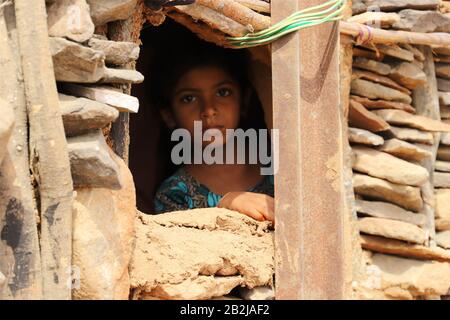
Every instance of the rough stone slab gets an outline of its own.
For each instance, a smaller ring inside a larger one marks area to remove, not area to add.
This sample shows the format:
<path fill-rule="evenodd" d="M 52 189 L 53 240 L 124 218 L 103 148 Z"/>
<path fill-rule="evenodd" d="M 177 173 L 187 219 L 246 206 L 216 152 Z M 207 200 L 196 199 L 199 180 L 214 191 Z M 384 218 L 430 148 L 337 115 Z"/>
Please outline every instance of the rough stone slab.
<path fill-rule="evenodd" d="M 97 38 L 91 38 L 88 43 L 89 47 L 95 50 L 100 51 L 104 53 L 106 58 L 106 63 L 110 64 L 119 65 L 123 65 L 133 61 L 136 61 L 139 57 L 140 51 L 140 47 L 136 44 L 132 42 L 120 42 L 105 40 Z"/>
<path fill-rule="evenodd" d="M 383 144 L 384 140 L 381 136 L 374 134 L 369 131 L 363 129 L 353 128 L 350 127 L 349 130 L 348 134 L 349 138 L 349 141 L 353 143 L 357 143 L 374 146 L 379 146 Z"/>
<path fill-rule="evenodd" d="M 406 62 L 401 62 L 403 63 L 393 64 L 391 72 L 389 76 L 396 81 L 407 88 L 411 89 L 415 89 L 422 86 L 427 82 L 427 78 L 425 74 L 421 68 L 412 63 Z"/>
<path fill-rule="evenodd" d="M 450 55 L 450 47 L 434 47 L 432 48 L 434 53 L 437 54 L 446 55 Z"/>
<path fill-rule="evenodd" d="M 382 53 L 378 51 L 378 52 L 367 50 L 361 47 L 355 46 L 353 49 L 353 57 L 362 57 L 367 59 L 380 61 L 383 60 L 385 55 Z"/>
<path fill-rule="evenodd" d="M 441 247 L 445 249 L 450 249 L 450 231 L 442 231 L 444 232 L 440 232 L 436 233 L 436 243 Z"/>
<path fill-rule="evenodd" d="M 436 74 L 439 77 L 441 77 L 446 79 L 450 79 L 450 64 L 448 63 L 437 63 L 435 64 Z"/>
<path fill-rule="evenodd" d="M 440 1 L 438 0 L 365 0 L 364 3 L 367 7 L 375 7 L 384 12 L 398 11 L 404 9 L 430 10 L 435 10 L 439 7 Z"/>
<path fill-rule="evenodd" d="M 378 61 L 370 59 L 363 57 L 354 57 L 353 62 L 353 67 L 355 67 L 366 70 L 386 76 L 390 74 L 391 70 L 391 68 L 388 64 Z"/>
<path fill-rule="evenodd" d="M 139 100 L 135 97 L 129 95 L 123 94 L 121 90 L 116 88 L 109 87 L 103 86 L 84 86 L 73 84 L 65 84 L 63 87 L 63 92 L 79 97 L 83 97 L 99 102 L 107 104 L 116 108 L 121 112 L 126 112 L 137 113 L 139 109 Z"/>
<path fill-rule="evenodd" d="M 353 69 L 352 74 L 352 79 L 362 79 L 378 83 L 385 86 L 390 88 L 395 89 L 409 95 L 411 95 L 411 91 L 404 87 L 403 87 L 388 77 L 387 77 L 368 71 L 356 69 Z M 392 70 L 391 73 L 393 72 Z"/>
<path fill-rule="evenodd" d="M 433 134 L 429 132 L 417 130 L 417 129 L 408 128 L 391 126 L 389 130 L 393 135 L 395 138 L 406 141 L 413 142 L 422 143 L 430 145 L 434 142 Z"/>
<path fill-rule="evenodd" d="M 438 90 L 444 92 L 450 92 L 450 80 L 438 77 L 437 80 Z"/>
<path fill-rule="evenodd" d="M 50 37 L 50 46 L 53 62 L 56 80 L 63 82 L 92 83 L 98 82 L 105 74 L 105 57 L 102 52 L 94 50 L 63 38 Z"/>
<path fill-rule="evenodd" d="M 384 131 L 390 128 L 388 123 L 370 111 L 369 111 L 361 104 L 353 100 L 350 100 L 349 107 L 349 112 L 348 116 L 349 120 L 349 125 L 357 128 L 364 129 L 374 132 Z"/>
<path fill-rule="evenodd" d="M 125 20 L 131 16 L 137 4 L 137 0 L 87 0 L 87 2 L 90 6 L 92 20 L 96 26 L 104 25 L 105 24 L 117 20 Z"/>
<path fill-rule="evenodd" d="M 63 37 L 81 43 L 87 41 L 93 36 L 95 28 L 90 15 L 90 9 L 85 0 L 60 0 L 50 3 L 47 7 L 49 35 L 55 37 Z"/>
<path fill-rule="evenodd" d="M 95 132 L 80 136 L 68 138 L 67 141 L 73 181 L 75 187 L 81 188 L 85 187 L 90 188 L 99 188 L 120 189 L 122 186 L 122 180 L 117 163 L 113 159 L 110 150 L 100 129 Z"/>
<path fill-rule="evenodd" d="M 119 114 L 119 112 L 113 107 L 85 98 L 79 98 L 62 94 L 59 94 L 60 105 L 66 136 L 73 136 L 87 133 L 92 130 L 104 128 L 110 123 L 116 120 Z"/>
<path fill-rule="evenodd" d="M 377 149 L 379 150 L 388 153 L 402 159 L 407 160 L 416 161 L 418 162 L 424 159 L 432 156 L 431 152 L 430 152 L 410 143 L 395 138 L 393 139 L 385 140 L 384 144 Z"/>
<path fill-rule="evenodd" d="M 392 239 L 401 240 L 413 243 L 422 244 L 426 242 L 428 237 L 426 232 L 422 229 L 415 225 L 408 223 L 388 219 L 367 217 L 368 218 L 359 218 L 357 223 L 359 231 L 363 233 Z"/>
<path fill-rule="evenodd" d="M 435 217 L 437 218 L 450 220 L 450 189 L 435 189 Z"/>
<path fill-rule="evenodd" d="M 440 145 L 437 151 L 437 159 L 445 161 L 450 161 L 450 146 Z"/>
<path fill-rule="evenodd" d="M 361 244 L 363 248 L 371 251 L 389 254 L 423 260 L 432 260 L 444 262 L 450 262 L 450 251 L 444 250 L 440 248 L 432 248 L 420 245 L 407 243 L 403 241 L 385 238 L 383 237 L 368 235 L 360 235 Z"/>
<path fill-rule="evenodd" d="M 441 120 L 442 119 L 450 119 L 450 106 L 442 106 L 441 104 L 440 109 Z"/>
<path fill-rule="evenodd" d="M 413 45 L 407 43 L 398 44 L 400 45 L 400 47 L 413 53 L 416 62 L 417 61 L 422 62 L 426 59 L 424 54 L 416 47 Z"/>
<path fill-rule="evenodd" d="M 442 133 L 441 136 L 441 141 L 440 139 L 441 144 L 443 144 L 447 146 L 450 146 L 450 133 Z"/>
<path fill-rule="evenodd" d="M 361 214 L 373 217 L 380 218 L 395 220 L 410 223 L 419 226 L 424 226 L 426 222 L 426 216 L 423 214 L 415 213 L 404 209 L 396 205 L 384 202 L 374 201 L 367 201 L 356 199 L 355 206 L 356 211 Z"/>
<path fill-rule="evenodd" d="M 3 286 L 6 281 L 6 278 L 2 272 L 0 272 L 0 288 Z"/>
<path fill-rule="evenodd" d="M 269 286 L 265 286 L 261 287 L 257 287 L 253 289 L 244 288 L 240 288 L 239 293 L 243 300 L 274 300 L 275 298 L 275 293 L 273 288 Z"/>
<path fill-rule="evenodd" d="M 13 110 L 9 103 L 8 103 L 0 97 L 0 115 L 1 113 L 0 120 L 0 164 L 2 163 L 3 159 L 7 152 L 7 148 L 9 140 L 11 136 L 14 126 L 15 119 Z"/>
<path fill-rule="evenodd" d="M 356 193 L 370 199 L 385 201 L 396 204 L 408 210 L 419 212 L 423 206 L 423 201 L 421 195 L 420 188 L 391 183 L 384 180 L 360 174 L 353 174 L 353 186 Z"/>
<path fill-rule="evenodd" d="M 394 23 L 392 26 L 393 29 L 407 31 L 424 33 L 437 32 L 443 32 L 447 33 L 450 32 L 450 18 L 443 14 L 439 12 L 435 11 L 423 11 L 417 10 L 407 9 L 399 12 L 400 20 Z"/>
<path fill-rule="evenodd" d="M 436 56 L 438 57 L 433 57 L 433 60 L 436 62 L 441 62 L 450 63 L 450 56 Z"/>
<path fill-rule="evenodd" d="M 374 27 L 388 28 L 392 26 L 392 25 L 400 20 L 400 16 L 396 13 L 374 12 L 365 12 L 361 14 L 355 15 L 350 18 L 346 21 L 359 23 L 368 25 Z"/>
<path fill-rule="evenodd" d="M 129 83 L 134 84 L 138 84 L 144 82 L 144 76 L 139 72 L 135 70 L 122 69 L 118 69 L 106 68 L 104 77 L 98 83 L 125 84 Z"/>
<path fill-rule="evenodd" d="M 390 124 L 397 125 L 406 126 L 422 130 L 429 131 L 433 131 L 440 132 L 438 131 L 446 132 L 450 132 L 450 125 L 443 122 L 426 117 L 425 116 L 413 115 L 407 112 L 400 110 L 374 110 L 372 112 L 379 116 Z"/>
<path fill-rule="evenodd" d="M 407 290 L 414 297 L 419 297 L 434 295 L 440 296 L 447 294 L 450 288 L 450 264 L 445 262 L 429 261 L 402 258 L 391 255 L 374 254 L 372 257 L 373 266 L 377 267 L 381 272 L 381 279 L 380 283 L 383 290 L 398 288 L 400 290 Z"/>
<path fill-rule="evenodd" d="M 382 54 L 386 56 L 393 57 L 402 60 L 410 62 L 414 62 L 414 54 L 408 50 L 403 49 L 398 45 L 393 45 L 377 44 L 376 47 L 376 51 L 373 46 L 367 45 L 362 45 L 362 47 L 366 48 L 366 49 L 381 53 Z"/>
<path fill-rule="evenodd" d="M 136 244 L 130 269 L 132 287 L 136 298 L 147 296 L 168 299 L 208 299 L 226 294 L 234 287 L 241 285 L 250 288 L 268 285 L 271 286 L 274 272 L 274 256 L 273 233 L 268 231 L 269 222 L 259 222 L 239 213 L 225 209 L 209 208 L 175 212 L 153 216 L 139 215 L 136 222 L 137 229 Z M 226 286 L 215 280 L 226 281 Z"/>
<path fill-rule="evenodd" d="M 115 156 L 114 159 L 117 163 L 123 180 L 123 187 L 119 190 L 113 190 L 101 188 L 85 188 L 76 190 L 76 196 L 73 226 L 73 264 L 77 266 L 80 272 L 79 287 L 73 291 L 73 300 L 128 300 L 130 291 L 130 281 L 128 269 L 135 239 L 136 196 L 132 175 L 127 166 L 119 157 Z"/>
<path fill-rule="evenodd" d="M 351 83 L 351 93 L 355 95 L 366 97 L 370 99 L 380 99 L 392 101 L 397 101 L 409 104 L 411 104 L 412 100 L 410 96 L 400 91 L 369 81 L 360 79 L 353 79 Z"/>
<path fill-rule="evenodd" d="M 353 146 L 352 149 L 353 161 L 352 165 L 353 169 L 359 172 L 367 173 L 371 176 L 387 180 L 394 183 L 412 186 L 420 186 L 428 180 L 429 176 L 428 171 L 424 168 L 393 156 L 387 153 L 378 151 L 370 148 L 359 146 Z"/>
<path fill-rule="evenodd" d="M 435 171 L 433 174 L 433 181 L 434 187 L 439 188 L 450 188 L 450 173 L 443 172 L 439 172 Z"/>
<path fill-rule="evenodd" d="M 446 172 L 450 172 L 450 163 L 449 161 L 445 161 L 437 160 L 435 163 L 435 170 L 438 171 Z"/>
<path fill-rule="evenodd" d="M 450 219 L 446 219 L 440 218 L 435 220 L 435 226 L 437 231 L 450 231 Z"/>
<path fill-rule="evenodd" d="M 446 106 L 450 106 L 450 92 L 440 92 L 442 91 L 438 92 L 439 96 L 439 101 L 440 105 Z"/>
<path fill-rule="evenodd" d="M 384 100 L 371 100 L 367 98 L 351 95 L 351 99 L 356 101 L 360 103 L 369 110 L 378 109 L 394 109 L 403 110 L 410 113 L 415 113 L 415 110 L 411 105 L 399 102 L 390 101 Z"/>

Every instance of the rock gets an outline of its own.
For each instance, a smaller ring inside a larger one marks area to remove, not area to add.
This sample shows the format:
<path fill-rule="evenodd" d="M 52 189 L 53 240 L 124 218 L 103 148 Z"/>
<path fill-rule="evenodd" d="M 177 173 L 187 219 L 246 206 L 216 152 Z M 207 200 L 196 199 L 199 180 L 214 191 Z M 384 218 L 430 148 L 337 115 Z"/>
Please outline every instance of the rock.
<path fill-rule="evenodd" d="M 383 290 L 397 288 L 409 291 L 412 296 L 418 297 L 426 295 L 442 295 L 447 294 L 450 286 L 450 264 L 441 262 L 406 259 L 390 255 L 378 254 L 372 255 L 372 262 L 381 272 L 381 282 Z"/>
<path fill-rule="evenodd" d="M 347 21 L 352 22 L 364 24 L 374 27 L 383 28 L 388 28 L 392 26 L 392 25 L 400 20 L 400 16 L 396 13 L 374 12 L 365 12 L 361 14 L 355 15 L 347 19 Z"/>
<path fill-rule="evenodd" d="M 437 151 L 437 159 L 445 161 L 450 161 L 450 146 L 440 145 Z"/>
<path fill-rule="evenodd" d="M 442 106 L 441 104 L 440 109 L 440 114 L 442 119 L 450 119 L 450 106 Z"/>
<path fill-rule="evenodd" d="M 117 65 L 123 65 L 138 59 L 140 52 L 140 47 L 136 44 L 132 42 L 122 42 L 110 41 L 97 38 L 91 38 L 88 43 L 89 47 L 95 50 L 100 51 L 104 53 L 106 58 L 106 63 Z"/>
<path fill-rule="evenodd" d="M 367 8 L 363 1 L 364 0 L 353 0 L 352 3 L 352 14 L 355 15 L 362 13 L 367 11 Z"/>
<path fill-rule="evenodd" d="M 105 86 L 85 86 L 74 84 L 64 84 L 62 87 L 62 91 L 71 95 L 79 97 L 83 97 L 102 103 L 115 107 L 118 111 L 122 112 L 126 112 L 137 113 L 139 109 L 139 101 L 136 97 L 132 96 L 122 93 L 121 89 Z"/>
<path fill-rule="evenodd" d="M 395 125 L 407 126 L 410 127 L 427 131 L 437 131 L 450 132 L 450 125 L 440 121 L 429 118 L 424 116 L 414 115 L 401 110 L 374 110 L 372 112 L 379 116 L 390 124 Z"/>
<path fill-rule="evenodd" d="M 450 133 L 443 133 L 442 132 L 441 137 L 440 143 L 445 145 L 450 146 Z"/>
<path fill-rule="evenodd" d="M 95 27 L 91 19 L 89 6 L 87 5 L 86 0 L 59 0 L 52 3 L 47 6 L 48 21 L 49 35 L 53 37 L 63 37 L 81 43 L 87 41 L 93 36 Z"/>
<path fill-rule="evenodd" d="M 370 81 L 359 79 L 353 79 L 351 83 L 351 93 L 355 95 L 366 97 L 370 99 L 380 99 L 392 101 L 396 101 L 405 103 L 409 104 L 413 101 L 410 96 L 402 92 Z"/>
<path fill-rule="evenodd" d="M 445 249 L 450 249 L 450 231 L 442 231 L 444 232 L 440 232 L 436 233 L 436 243 L 441 247 Z"/>
<path fill-rule="evenodd" d="M 446 219 L 440 218 L 435 220 L 435 227 L 437 231 L 450 231 L 450 219 Z"/>
<path fill-rule="evenodd" d="M 416 62 L 417 61 L 422 62 L 426 59 L 424 54 L 416 47 L 410 44 L 406 43 L 399 44 L 400 46 L 400 47 L 413 53 Z"/>
<path fill-rule="evenodd" d="M 438 0 L 365 0 L 364 3 L 367 7 L 374 7 L 384 12 L 397 11 L 404 9 L 431 10 L 435 10 L 439 7 L 440 1 Z"/>
<path fill-rule="evenodd" d="M 442 172 L 437 172 L 435 171 L 433 175 L 433 181 L 434 187 L 439 188 L 450 188 L 450 173 Z"/>
<path fill-rule="evenodd" d="M 3 286 L 6 280 L 6 277 L 2 274 L 4 273 L 0 272 L 0 288 Z"/>
<path fill-rule="evenodd" d="M 357 212 L 361 214 L 373 217 L 380 218 L 395 220 L 410 223 L 419 226 L 425 225 L 426 221 L 426 216 L 423 214 L 413 213 L 393 204 L 388 203 L 384 202 L 374 201 L 367 201 L 356 199 L 355 206 Z"/>
<path fill-rule="evenodd" d="M 116 84 L 129 83 L 136 84 L 144 82 L 144 76 L 139 72 L 135 70 L 119 69 L 106 68 L 105 74 L 99 82 L 102 83 L 112 83 Z"/>
<path fill-rule="evenodd" d="M 426 132 L 415 129 L 410 128 L 398 127 L 391 126 L 389 130 L 393 135 L 396 138 L 402 140 L 411 142 L 424 143 L 429 145 L 433 144 L 434 141 L 433 134 L 429 132 Z"/>
<path fill-rule="evenodd" d="M 444 262 L 450 262 L 450 252 L 437 247 L 433 248 L 415 244 L 407 243 L 403 241 L 376 236 L 362 234 L 360 237 L 360 241 L 363 248 L 371 251 L 389 254 L 392 254 L 405 257 L 426 260 L 434 260 Z"/>
<path fill-rule="evenodd" d="M 428 180 L 429 176 L 428 171 L 422 167 L 397 158 L 389 154 L 365 147 L 357 146 L 352 147 L 353 163 L 353 169 L 359 172 L 367 173 L 371 176 L 387 180 L 391 182 L 405 185 L 420 186 Z"/>
<path fill-rule="evenodd" d="M 239 291 L 241 296 L 243 300 L 274 300 L 275 298 L 275 293 L 273 288 L 269 286 L 265 286 L 263 287 L 257 287 L 252 289 L 244 288 L 240 288 Z"/>
<path fill-rule="evenodd" d="M 349 112 L 348 116 L 349 120 L 349 125 L 357 128 L 364 129 L 374 132 L 384 131 L 389 129 L 389 124 L 379 117 L 378 117 L 371 112 L 366 109 L 363 105 L 353 100 L 350 100 L 349 107 Z"/>
<path fill-rule="evenodd" d="M 439 78 L 440 77 L 447 79 L 450 79 L 450 64 L 448 63 L 436 63 L 435 66 L 436 74 Z"/>
<path fill-rule="evenodd" d="M 352 79 L 361 79 L 368 80 L 373 82 L 378 83 L 387 87 L 398 90 L 405 93 L 409 95 L 411 94 L 411 91 L 399 85 L 398 83 L 387 77 L 368 71 L 353 69 L 352 75 Z"/>
<path fill-rule="evenodd" d="M 140 215 L 136 222 L 137 228 L 136 245 L 130 269 L 130 273 L 135 296 L 139 298 L 145 296 L 168 299 L 207 299 L 228 294 L 231 289 L 240 285 L 251 288 L 273 284 L 274 260 L 273 233 L 268 231 L 269 222 L 259 222 L 239 213 L 225 209 L 209 208 L 175 212 L 152 216 Z"/>
<path fill-rule="evenodd" d="M 366 70 L 383 75 L 389 75 L 391 71 L 391 67 L 387 64 L 379 61 L 369 59 L 362 57 L 354 57 L 353 62 L 353 67 L 355 67 Z"/>
<path fill-rule="evenodd" d="M 426 84 L 427 78 L 424 72 L 419 67 L 412 63 L 406 62 L 401 62 L 403 63 L 393 64 L 391 72 L 389 76 L 398 82 L 402 85 L 410 89 L 415 89 Z"/>
<path fill-rule="evenodd" d="M 68 138 L 67 141 L 73 181 L 75 187 L 105 188 L 118 189 L 122 188 L 122 180 L 117 163 L 112 159 L 112 153 L 106 143 L 101 130 L 95 132 L 80 136 Z"/>
<path fill-rule="evenodd" d="M 422 229 L 415 225 L 399 221 L 385 219 L 379 218 L 374 218 L 368 217 L 358 219 L 358 227 L 360 232 L 373 235 L 380 236 L 387 238 L 401 240 L 405 241 L 419 244 L 423 244 L 427 241 L 428 237 L 426 232 Z"/>
<path fill-rule="evenodd" d="M 432 156 L 431 152 L 430 152 L 410 143 L 395 138 L 393 139 L 385 140 L 384 144 L 378 148 L 378 150 L 391 154 L 397 157 L 405 160 L 416 161 L 418 162 L 426 158 L 430 158 Z"/>
<path fill-rule="evenodd" d="M 382 100 L 371 100 L 366 98 L 353 95 L 350 95 L 351 99 L 356 101 L 360 103 L 365 107 L 370 110 L 377 109 L 394 109 L 403 110 L 407 112 L 414 113 L 415 113 L 415 110 L 411 105 L 399 102 L 390 101 Z"/>
<path fill-rule="evenodd" d="M 116 156 L 114 160 L 118 163 L 119 170 L 123 178 L 123 189 L 115 190 L 99 188 L 92 188 L 78 189 L 75 205 L 73 228 L 73 264 L 79 268 L 81 278 L 79 289 L 73 291 L 73 298 L 94 300 L 101 299 L 109 300 L 114 299 L 128 300 L 130 291 L 130 281 L 128 269 L 135 240 L 135 228 L 136 204 L 134 184 L 131 173 L 123 161 Z"/>
<path fill-rule="evenodd" d="M 1 113 L 0 122 L 0 164 L 2 163 L 3 159 L 7 152 L 7 148 L 9 140 L 11 136 L 14 126 L 15 119 L 13 110 L 10 104 L 1 98 L 0 99 L 0 115 Z"/>
<path fill-rule="evenodd" d="M 432 48 L 434 53 L 436 54 L 445 55 L 450 55 L 450 48 L 448 47 L 434 47 Z"/>
<path fill-rule="evenodd" d="M 356 47 L 353 48 L 353 57 L 362 57 L 367 59 L 380 61 L 383 60 L 384 56 L 384 54 L 378 51 L 377 52 L 368 50 L 364 50 L 363 48 L 354 46 Z"/>
<path fill-rule="evenodd" d="M 88 4 L 90 5 L 91 15 L 93 21 L 96 26 L 100 26 L 112 21 L 119 20 L 124 20 L 130 17 L 133 13 L 137 3 L 137 0 L 87 0 Z"/>
<path fill-rule="evenodd" d="M 450 172 L 450 162 L 437 160 L 435 163 L 435 170 L 438 171 L 446 172 Z M 449 200 L 450 202 L 450 199 Z"/>
<path fill-rule="evenodd" d="M 449 219 L 450 221 L 450 189 L 435 189 L 435 216 L 436 218 Z"/>
<path fill-rule="evenodd" d="M 436 56 L 438 57 L 433 57 L 433 60 L 436 62 L 441 62 L 450 63 L 450 56 Z"/>
<path fill-rule="evenodd" d="M 385 201 L 396 204 L 408 210 L 419 212 L 423 206 L 423 201 L 421 195 L 420 188 L 396 184 L 380 179 L 360 174 L 353 174 L 353 186 L 356 193 L 371 199 Z"/>
<path fill-rule="evenodd" d="M 92 130 L 104 128 L 110 123 L 116 120 L 119 114 L 119 112 L 114 108 L 105 104 L 84 98 L 77 98 L 72 96 L 68 96 L 63 94 L 59 94 L 59 99 L 60 107 L 63 119 L 66 136 L 73 136 L 87 133 Z"/>
<path fill-rule="evenodd" d="M 450 92 L 438 92 L 439 97 L 439 101 L 440 105 L 445 106 L 450 106 Z"/>
<path fill-rule="evenodd" d="M 442 78 L 437 78 L 437 82 L 438 88 L 439 91 L 448 92 L 450 92 L 450 80 L 449 80 Z"/>
<path fill-rule="evenodd" d="M 105 74 L 105 57 L 103 53 L 89 48 L 62 38 L 50 37 L 50 46 L 53 62 L 56 80 L 64 82 L 91 83 L 98 82 Z"/>
<path fill-rule="evenodd" d="M 383 144 L 385 140 L 381 137 L 368 131 L 363 129 L 353 128 L 350 127 L 349 130 L 348 134 L 349 138 L 349 141 L 353 143 L 358 143 L 367 145 L 378 146 Z"/>
<path fill-rule="evenodd" d="M 435 32 L 443 32 L 447 33 L 450 32 L 450 18 L 443 14 L 436 11 L 424 11 L 407 9 L 399 12 L 400 20 L 394 23 L 392 26 L 393 29 L 416 32 L 424 33 Z"/>
<path fill-rule="evenodd" d="M 414 62 L 414 54 L 408 50 L 403 49 L 398 45 L 393 45 L 377 44 L 375 48 L 375 46 L 367 45 L 363 45 L 363 47 L 369 50 L 381 52 L 384 55 L 396 58 L 402 60 L 410 62 Z"/>

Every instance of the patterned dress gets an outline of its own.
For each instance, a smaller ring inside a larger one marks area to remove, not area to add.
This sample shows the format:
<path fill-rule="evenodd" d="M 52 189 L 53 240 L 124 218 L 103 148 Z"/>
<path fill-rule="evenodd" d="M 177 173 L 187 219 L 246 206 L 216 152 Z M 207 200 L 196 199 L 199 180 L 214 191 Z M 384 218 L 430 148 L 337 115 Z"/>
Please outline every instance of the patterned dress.
<path fill-rule="evenodd" d="M 164 181 L 157 191 L 155 198 L 155 214 L 158 214 L 171 211 L 175 211 L 200 208 L 216 207 L 222 196 L 216 194 L 211 191 L 204 185 L 199 182 L 182 167 L 176 171 L 173 175 Z M 249 189 L 248 192 L 262 193 L 274 197 L 274 182 L 273 175 L 267 175 L 257 185 Z"/>

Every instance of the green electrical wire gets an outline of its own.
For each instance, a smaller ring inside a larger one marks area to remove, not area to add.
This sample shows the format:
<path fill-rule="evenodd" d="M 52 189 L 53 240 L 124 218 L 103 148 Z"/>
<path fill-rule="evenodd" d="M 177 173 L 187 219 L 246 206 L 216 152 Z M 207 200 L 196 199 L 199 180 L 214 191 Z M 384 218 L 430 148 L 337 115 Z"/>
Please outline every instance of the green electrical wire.
<path fill-rule="evenodd" d="M 274 41 L 288 34 L 299 30 L 305 28 L 328 22 L 340 20 L 342 17 L 342 13 L 345 7 L 346 0 L 331 0 L 319 5 L 315 6 L 298 11 L 283 20 L 264 30 L 255 33 L 251 33 L 241 37 L 228 37 L 229 44 L 238 48 L 245 48 L 265 45 Z"/>

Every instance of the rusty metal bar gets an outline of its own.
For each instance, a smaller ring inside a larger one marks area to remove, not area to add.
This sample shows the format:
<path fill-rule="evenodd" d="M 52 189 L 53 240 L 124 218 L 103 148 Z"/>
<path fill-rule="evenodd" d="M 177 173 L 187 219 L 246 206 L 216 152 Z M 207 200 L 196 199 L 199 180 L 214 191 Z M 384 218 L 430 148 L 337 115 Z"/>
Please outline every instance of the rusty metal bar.
<path fill-rule="evenodd" d="M 276 42 L 272 45 L 274 128 L 279 130 L 279 170 L 275 177 L 276 209 L 276 229 L 275 233 L 276 261 L 276 299 L 344 299 L 344 213 L 343 152 L 339 98 L 339 73 L 338 62 L 339 30 L 337 23 L 329 23 L 300 31 Z M 295 11 L 322 3 L 320 0 L 272 0 L 272 22 L 279 21 Z"/>

